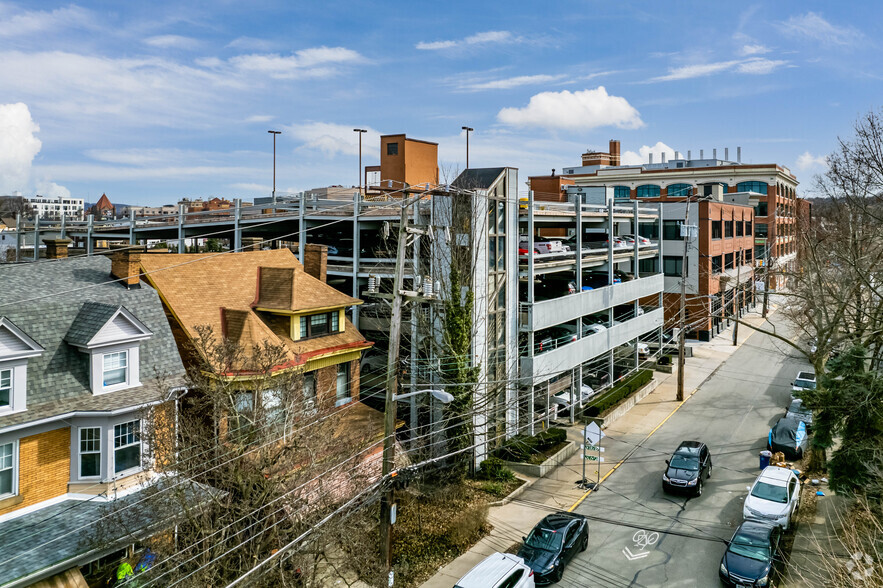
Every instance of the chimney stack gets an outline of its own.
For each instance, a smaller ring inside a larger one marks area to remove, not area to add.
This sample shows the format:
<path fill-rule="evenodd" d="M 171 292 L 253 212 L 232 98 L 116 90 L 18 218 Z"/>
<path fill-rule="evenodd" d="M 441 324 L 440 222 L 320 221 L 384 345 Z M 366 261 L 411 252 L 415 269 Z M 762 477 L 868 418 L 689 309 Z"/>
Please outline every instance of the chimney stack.
<path fill-rule="evenodd" d="M 688 150 L 687 155 L 687 160 L 691 160 L 692 159 L 691 154 L 691 150 Z"/>
<path fill-rule="evenodd" d="M 245 252 L 248 251 L 260 251 L 263 240 L 261 237 L 241 237 L 241 251 Z"/>
<path fill-rule="evenodd" d="M 715 147 L 713 150 L 713 159 L 716 160 L 717 160 L 717 150 Z"/>
<path fill-rule="evenodd" d="M 724 159 L 728 161 L 729 161 L 728 147 L 725 147 L 724 152 Z"/>
<path fill-rule="evenodd" d="M 308 274 L 326 283 L 327 273 L 327 265 L 328 247 L 317 243 L 309 243 L 305 245 L 304 258 L 304 271 Z"/>
<path fill-rule="evenodd" d="M 121 281 L 129 289 L 140 287 L 140 259 L 142 251 L 140 249 L 134 249 L 129 245 L 117 245 L 112 247 L 111 260 L 111 277 Z"/>
<path fill-rule="evenodd" d="M 652 151 L 649 155 L 648 163 L 652 165 L 653 163 L 653 155 Z"/>
<path fill-rule="evenodd" d="M 65 238 L 63 239 L 43 239 L 43 242 L 46 246 L 46 259 L 63 259 L 68 257 L 68 248 L 72 241 L 73 240 Z"/>
<path fill-rule="evenodd" d="M 741 163 L 741 146 L 737 146 L 737 163 Z"/>
<path fill-rule="evenodd" d="M 610 165 L 615 166 L 621 165 L 620 164 L 621 159 L 620 154 L 620 140 L 610 140 L 609 145 Z"/>
<path fill-rule="evenodd" d="M 703 159 L 704 159 L 704 149 L 700 149 L 700 157 L 699 155 L 700 160 Z"/>
<path fill-rule="evenodd" d="M 664 164 L 666 163 L 666 153 L 663 151 L 661 154 L 661 163 Z"/>

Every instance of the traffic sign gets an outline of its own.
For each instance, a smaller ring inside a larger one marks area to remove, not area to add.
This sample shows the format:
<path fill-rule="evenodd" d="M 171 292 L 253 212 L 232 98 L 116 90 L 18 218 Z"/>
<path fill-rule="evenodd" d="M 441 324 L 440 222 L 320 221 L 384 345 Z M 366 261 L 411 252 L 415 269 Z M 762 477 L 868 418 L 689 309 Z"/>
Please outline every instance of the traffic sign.
<path fill-rule="evenodd" d="M 597 422 L 592 421 L 585 428 L 585 440 L 589 442 L 589 444 L 593 445 L 597 445 L 600 441 L 605 435 L 601 430 Z"/>
<path fill-rule="evenodd" d="M 586 445 L 582 447 L 584 450 L 591 451 L 604 452 L 606 448 L 594 445 Z"/>
<path fill-rule="evenodd" d="M 583 456 L 585 460 L 592 461 L 598 461 L 602 463 L 605 461 L 603 457 L 601 457 L 594 455 L 588 455 L 588 454 Z"/>

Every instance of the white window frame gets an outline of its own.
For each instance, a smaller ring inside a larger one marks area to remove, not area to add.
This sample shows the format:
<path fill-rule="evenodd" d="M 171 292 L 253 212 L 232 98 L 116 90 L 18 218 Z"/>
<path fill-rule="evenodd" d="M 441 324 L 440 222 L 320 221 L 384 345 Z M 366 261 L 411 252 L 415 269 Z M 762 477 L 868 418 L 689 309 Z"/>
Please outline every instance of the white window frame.
<path fill-rule="evenodd" d="M 102 389 L 106 390 L 128 385 L 130 368 L 129 353 L 128 349 L 121 350 L 102 353 L 101 362 L 101 379 Z M 123 380 L 109 384 L 105 383 L 107 371 L 111 371 L 115 372 L 121 369 L 123 370 Z M 106 364 L 109 356 L 122 356 L 124 366 L 108 370 Z"/>
<path fill-rule="evenodd" d="M 12 451 L 11 459 L 12 481 L 12 489 L 11 493 L 0 494 L 0 500 L 17 496 L 19 493 L 19 444 L 18 439 L 10 442 L 0 444 L 0 447 L 11 445 Z M 11 468 L 4 468 L 4 470 Z"/>
<path fill-rule="evenodd" d="M 140 386 L 140 348 L 139 343 L 133 344 L 121 344 L 88 350 L 90 354 L 90 372 L 91 388 L 94 395 L 98 395 Z M 121 352 L 126 352 L 126 380 L 120 383 L 104 387 L 104 356 Z"/>
<path fill-rule="evenodd" d="M 102 441 L 104 434 L 105 427 L 98 425 L 92 426 L 83 426 L 77 428 L 77 435 L 76 444 L 77 457 L 76 461 L 77 475 L 77 480 L 88 480 L 101 479 L 103 470 Z M 84 476 L 82 470 L 82 457 L 85 455 L 98 455 L 98 475 Z M 82 444 L 82 432 L 86 430 L 98 430 L 98 440 L 97 438 L 98 447 L 97 451 L 84 451 Z"/>
<path fill-rule="evenodd" d="M 121 478 L 138 472 L 143 470 L 144 451 L 143 442 L 141 435 L 141 419 L 130 420 L 114 423 L 108 428 L 111 432 L 111 455 L 110 472 L 113 478 Z M 117 451 L 138 445 L 139 451 L 139 456 L 138 465 L 118 472 L 116 470 Z M 116 444 L 117 437 L 116 427 L 130 424 L 136 423 L 136 431 L 137 441 L 129 444 L 117 447 Z"/>
<path fill-rule="evenodd" d="M 9 411 L 13 410 L 14 402 L 15 398 L 14 393 L 15 388 L 14 377 L 15 376 L 14 371 L 11 367 L 0 367 L 0 390 L 6 390 L 8 401 L 6 405 L 0 405 L 0 411 Z M 7 373 L 8 385 L 4 387 L 2 383 L 4 378 L 4 373 Z"/>

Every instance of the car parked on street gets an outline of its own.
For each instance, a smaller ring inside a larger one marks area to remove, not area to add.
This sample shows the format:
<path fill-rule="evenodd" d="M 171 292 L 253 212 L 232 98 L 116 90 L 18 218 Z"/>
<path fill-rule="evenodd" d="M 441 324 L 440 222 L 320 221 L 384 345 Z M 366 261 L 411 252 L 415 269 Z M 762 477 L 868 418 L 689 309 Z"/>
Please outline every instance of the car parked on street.
<path fill-rule="evenodd" d="M 813 411 L 805 406 L 802 399 L 796 398 L 798 399 L 792 399 L 786 411 L 786 417 L 795 419 L 805 424 L 807 431 L 812 427 L 813 421 Z"/>
<path fill-rule="evenodd" d="M 743 519 L 748 520 L 755 520 L 780 527 L 786 530 L 790 528 L 792 517 L 799 507 L 800 493 L 800 482 L 796 475 L 791 469 L 775 466 L 767 466 L 754 482 L 743 504 Z"/>
<path fill-rule="evenodd" d="M 726 586 L 745 587 L 750 586 L 765 587 L 770 586 L 773 579 L 781 573 L 782 558 L 779 549 L 779 545 L 782 533 L 779 527 L 758 521 L 749 520 L 742 523 L 729 542 L 728 547 L 722 558 L 719 570 L 719 578 Z"/>
<path fill-rule="evenodd" d="M 709 450 L 704 443 L 697 441 L 682 441 L 670 459 L 666 460 L 667 468 L 662 477 L 662 487 L 664 492 L 669 493 L 686 491 L 701 497 L 704 482 L 703 477 L 707 479 L 711 477 L 713 466 Z"/>
<path fill-rule="evenodd" d="M 454 588 L 535 588 L 535 584 L 533 572 L 530 567 L 525 564 L 523 558 L 507 553 L 494 553 L 483 560 L 473 568 L 457 582 Z"/>
<path fill-rule="evenodd" d="M 534 579 L 537 584 L 554 583 L 561 580 L 566 565 L 577 552 L 585 551 L 588 545 L 588 525 L 585 517 L 577 514 L 560 511 L 543 518 L 530 532 L 517 554 L 534 572 Z"/>
<path fill-rule="evenodd" d="M 797 398 L 803 390 L 814 390 L 816 387 L 816 376 L 814 372 L 810 371 L 800 371 L 792 384 L 792 389 L 791 393 L 792 397 Z"/>
<path fill-rule="evenodd" d="M 787 459 L 796 460 L 802 458 L 807 446 L 808 440 L 805 423 L 795 419 L 785 416 L 780 418 L 777 422 L 770 430 L 768 437 L 768 449 L 773 452 L 782 452 Z"/>

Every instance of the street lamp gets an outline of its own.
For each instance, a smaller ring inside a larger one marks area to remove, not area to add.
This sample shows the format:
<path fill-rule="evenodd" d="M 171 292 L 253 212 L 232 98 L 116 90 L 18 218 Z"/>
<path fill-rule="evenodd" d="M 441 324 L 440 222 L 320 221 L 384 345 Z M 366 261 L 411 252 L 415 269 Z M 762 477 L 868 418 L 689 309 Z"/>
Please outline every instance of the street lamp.
<path fill-rule="evenodd" d="M 269 133 L 273 135 L 273 187 L 272 196 L 273 204 L 277 203 L 276 202 L 275 190 L 276 184 L 276 135 L 281 134 L 281 131 L 268 130 L 268 134 Z"/>
<path fill-rule="evenodd" d="M 359 142 L 359 187 L 361 194 L 362 186 L 362 134 L 368 131 L 364 129 L 357 128 L 352 130 L 358 134 Z"/>
<path fill-rule="evenodd" d="M 469 133 L 475 130 L 470 127 L 466 126 L 462 126 L 461 129 L 466 131 L 466 169 L 469 170 Z"/>

